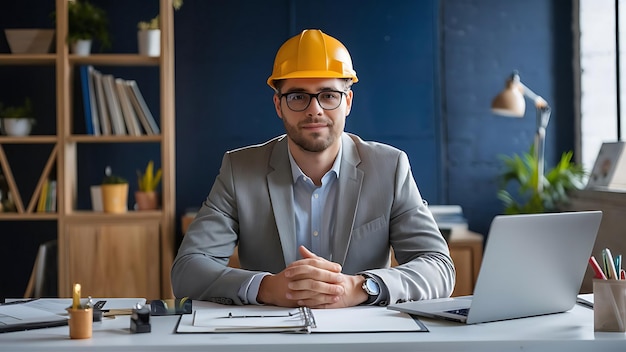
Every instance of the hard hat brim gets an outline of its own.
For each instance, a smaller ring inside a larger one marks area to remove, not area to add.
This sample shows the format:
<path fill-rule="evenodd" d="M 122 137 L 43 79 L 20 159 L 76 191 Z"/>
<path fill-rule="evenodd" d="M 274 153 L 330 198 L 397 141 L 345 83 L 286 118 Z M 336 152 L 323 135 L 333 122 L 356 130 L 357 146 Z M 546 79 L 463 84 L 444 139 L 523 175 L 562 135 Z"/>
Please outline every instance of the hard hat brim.
<path fill-rule="evenodd" d="M 349 76 L 335 72 L 329 71 L 319 71 L 298 71 L 286 74 L 278 77 L 270 76 L 267 81 L 267 83 L 270 87 L 275 88 L 274 82 L 277 80 L 289 79 L 308 78 L 345 78 L 352 79 L 353 83 L 359 82 L 355 73 Z"/>

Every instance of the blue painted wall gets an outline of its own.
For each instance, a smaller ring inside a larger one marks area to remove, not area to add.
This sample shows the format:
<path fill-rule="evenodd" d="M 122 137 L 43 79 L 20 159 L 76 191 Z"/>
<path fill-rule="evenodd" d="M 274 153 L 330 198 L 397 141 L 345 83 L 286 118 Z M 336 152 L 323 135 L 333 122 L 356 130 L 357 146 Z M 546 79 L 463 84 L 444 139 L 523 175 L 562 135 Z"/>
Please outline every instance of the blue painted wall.
<path fill-rule="evenodd" d="M 189 2 L 176 14 L 177 62 L 177 165 L 178 174 L 177 195 L 179 208 L 198 207 L 208 192 L 216 175 L 224 152 L 244 145 L 262 142 L 283 132 L 282 122 L 276 116 L 271 100 L 273 92 L 265 83 L 271 72 L 274 56 L 282 42 L 306 28 L 319 28 L 342 41 L 350 51 L 360 81 L 353 88 L 355 95 L 354 105 L 345 130 L 357 133 L 366 139 L 382 141 L 406 150 L 414 166 L 415 176 L 426 198 L 438 202 L 440 183 L 438 137 L 439 108 L 437 102 L 439 93 L 437 28 L 438 24 L 438 7 L 436 1 L 342 1 L 325 0 L 313 2 L 297 1 L 235 1 Z M 198 40 L 202 45 L 185 45 Z M 207 14 L 202 19 L 197 13 Z"/>
<path fill-rule="evenodd" d="M 571 13 L 571 0 L 529 0 L 521 3 L 495 0 L 386 0 L 307 1 L 291 0 L 216 0 L 210 1 L 188 0 L 176 14 L 176 96 L 177 214 L 182 215 L 186 209 L 198 207 L 210 190 L 225 151 L 245 145 L 262 142 L 284 132 L 271 104 L 272 92 L 265 82 L 270 73 L 274 56 L 281 43 L 304 28 L 317 27 L 343 41 L 351 52 L 360 81 L 354 86 L 355 106 L 347 122 L 347 130 L 366 138 L 395 145 L 408 153 L 416 180 L 424 196 L 432 203 L 462 205 L 472 230 L 485 234 L 493 216 L 502 210 L 496 197 L 496 176 L 501 168 L 496 155 L 523 152 L 532 142 L 535 126 L 533 113 L 530 108 L 524 119 L 513 120 L 494 116 L 489 110 L 490 99 L 503 87 L 505 79 L 513 69 L 519 69 L 525 83 L 549 101 L 553 109 L 553 117 L 548 131 L 546 157 L 549 166 L 562 151 L 572 149 L 574 136 Z M 26 285 L 38 243 L 55 236 L 55 222 L 0 222 L 0 235 L 11 240 L 11 245 L 0 246 L 0 263 L 3 267 L 24 268 L 0 274 L 0 297 L 20 296 Z M 149 145 L 139 147 L 140 152 L 127 162 L 124 146 L 84 146 L 79 151 L 82 166 L 80 201 L 82 207 L 88 207 L 87 185 L 99 182 L 104 165 L 109 164 L 132 179 L 136 168 L 147 160 L 156 158 L 159 146 Z M 157 10 L 156 1 L 128 2 L 120 12 L 117 0 L 92 0 L 110 9 L 115 52 L 136 52 L 135 25 L 138 20 L 151 17 Z M 46 83 L 45 76 L 53 80 L 54 71 L 42 67 L 32 74 L 28 70 L 0 68 L 0 80 L 14 82 L 10 90 L 0 88 L 0 100 L 17 96 L 21 92 L 42 96 L 41 110 L 54 110 L 53 84 Z M 47 16 L 53 6 L 42 0 L 23 0 L 8 4 L 0 13 L 0 28 L 24 26 L 23 18 L 32 18 L 27 26 L 51 26 Z M 102 68 L 121 77 L 137 79 L 153 111 L 158 115 L 158 87 L 153 68 Z M 0 52 L 8 52 L 4 38 L 0 38 Z M 39 129 L 54 128 L 53 122 L 44 122 Z"/>
<path fill-rule="evenodd" d="M 552 108 L 552 115 L 546 138 L 546 170 L 554 166 L 563 151 L 572 150 L 574 143 L 573 59 L 572 12 L 571 0 L 531 0 L 520 2 L 489 0 L 442 0 L 442 81 L 445 88 L 443 110 L 445 138 L 442 142 L 447 148 L 445 167 L 447 178 L 445 184 L 448 203 L 462 205 L 471 229 L 486 234 L 492 217 L 502 212 L 501 202 L 496 198 L 498 183 L 496 177 L 502 171 L 498 155 L 526 152 L 533 142 L 535 130 L 535 110 L 528 99 L 526 113 L 523 119 L 504 118 L 490 113 L 491 99 L 504 87 L 505 81 L 514 69 L 518 69 L 525 84 L 548 101 Z"/>

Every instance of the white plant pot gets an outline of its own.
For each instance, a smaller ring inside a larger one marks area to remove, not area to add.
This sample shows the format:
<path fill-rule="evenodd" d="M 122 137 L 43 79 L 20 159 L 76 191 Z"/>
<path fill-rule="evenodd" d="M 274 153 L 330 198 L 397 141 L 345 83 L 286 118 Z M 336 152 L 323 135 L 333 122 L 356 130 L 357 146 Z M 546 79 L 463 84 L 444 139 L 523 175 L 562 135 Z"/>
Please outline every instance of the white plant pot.
<path fill-rule="evenodd" d="M 30 118 L 2 118 L 0 122 L 0 126 L 4 134 L 8 136 L 26 136 L 30 134 L 34 119 Z"/>
<path fill-rule="evenodd" d="M 92 40 L 90 39 L 81 39 L 72 43 L 71 48 L 72 53 L 78 56 L 86 56 L 90 55 L 91 51 Z"/>
<path fill-rule="evenodd" d="M 152 57 L 156 57 L 160 56 L 160 29 L 151 29 L 149 30 L 139 30 L 137 36 L 138 34 L 138 51 L 140 55 L 144 55 Z"/>

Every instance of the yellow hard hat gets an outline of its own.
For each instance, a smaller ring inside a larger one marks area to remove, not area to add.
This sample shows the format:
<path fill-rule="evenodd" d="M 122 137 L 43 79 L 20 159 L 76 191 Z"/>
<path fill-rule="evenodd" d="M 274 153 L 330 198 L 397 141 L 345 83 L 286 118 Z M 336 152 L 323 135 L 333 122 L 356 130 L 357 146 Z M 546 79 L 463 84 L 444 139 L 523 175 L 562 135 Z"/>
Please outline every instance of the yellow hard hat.
<path fill-rule="evenodd" d="M 354 84 L 358 81 L 349 52 L 341 42 L 334 38 L 325 34 L 320 30 L 303 30 L 300 34 L 293 37 L 286 41 L 280 48 L 275 59 L 272 75 L 268 79 L 266 84 L 275 89 L 275 80 L 294 78 L 351 78 Z"/>

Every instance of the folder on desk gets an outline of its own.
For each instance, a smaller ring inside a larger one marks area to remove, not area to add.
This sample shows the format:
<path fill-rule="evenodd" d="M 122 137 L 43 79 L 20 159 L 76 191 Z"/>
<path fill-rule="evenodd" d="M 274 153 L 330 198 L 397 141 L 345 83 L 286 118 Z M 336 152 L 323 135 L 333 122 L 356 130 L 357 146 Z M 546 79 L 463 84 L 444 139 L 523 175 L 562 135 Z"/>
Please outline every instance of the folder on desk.
<path fill-rule="evenodd" d="M 66 325 L 68 317 L 59 315 L 47 310 L 43 309 L 33 304 L 34 300 L 18 301 L 0 305 L 0 333 L 7 332 L 20 331 L 33 329 Z"/>
<path fill-rule="evenodd" d="M 385 307 L 371 306 L 360 306 L 347 308 L 329 309 L 285 308 L 270 306 L 229 306 L 206 302 L 195 301 L 193 314 L 181 315 L 176 329 L 176 333 L 211 333 L 256 332 L 331 333 L 364 332 L 428 332 L 427 328 L 417 319 L 405 313 L 389 311 Z"/>
<path fill-rule="evenodd" d="M 72 303 L 72 298 L 39 298 L 41 299 L 17 300 L 4 304 L 0 304 L 0 333 L 66 325 L 68 320 L 67 309 Z M 130 314 L 131 309 L 137 304 L 145 305 L 147 299 L 143 298 L 93 298 L 95 306 L 105 312 L 114 312 L 118 314 L 123 310 L 126 314 Z"/>

